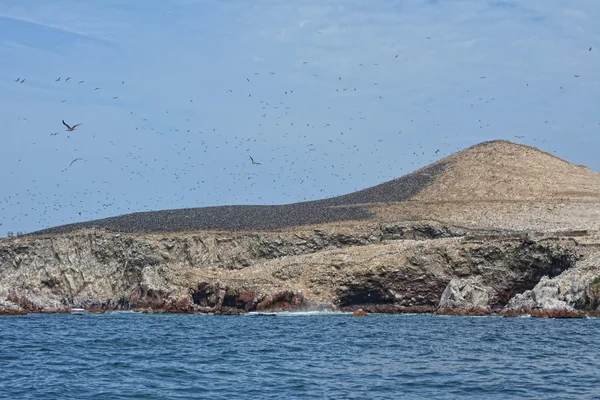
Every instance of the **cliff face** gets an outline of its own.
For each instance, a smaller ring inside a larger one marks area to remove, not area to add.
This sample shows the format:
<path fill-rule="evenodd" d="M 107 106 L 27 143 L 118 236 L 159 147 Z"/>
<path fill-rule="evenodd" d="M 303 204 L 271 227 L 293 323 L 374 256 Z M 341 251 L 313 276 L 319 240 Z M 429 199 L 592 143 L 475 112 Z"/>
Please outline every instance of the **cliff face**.
<path fill-rule="evenodd" d="M 236 312 L 298 308 L 342 308 L 365 307 L 384 309 L 403 306 L 406 310 L 469 309 L 500 310 L 506 307 L 523 311 L 547 307 L 547 303 L 536 304 L 531 295 L 540 284 L 550 280 L 571 282 L 569 288 L 562 285 L 552 298 L 558 300 L 562 289 L 564 309 L 589 309 L 597 306 L 600 292 L 596 287 L 600 277 L 600 255 L 593 235 L 546 234 L 534 237 L 518 234 L 494 234 L 474 232 L 433 222 L 327 226 L 323 228 L 276 232 L 248 233 L 125 234 L 92 231 L 59 235 L 23 237 L 0 242 L 0 307 L 6 314 L 21 311 L 61 312 L 75 306 L 83 306 L 90 310 L 123 309 L 148 309 L 175 312 Z"/>
<path fill-rule="evenodd" d="M 34 236 L 9 239 L 0 242 L 0 300 L 16 302 L 27 310 L 55 311 L 74 305 L 83 305 L 94 308 L 173 308 L 176 304 L 201 304 L 213 307 L 219 304 L 220 276 L 242 271 L 269 260 L 285 258 L 291 256 L 312 254 L 329 249 L 368 245 L 394 238 L 423 238 L 459 235 L 464 230 L 447 228 L 439 225 L 417 225 L 389 224 L 356 227 L 336 227 L 288 232 L 254 233 L 209 233 L 154 235 L 129 235 L 90 231 L 64 235 Z M 201 277 L 206 277 L 218 297 L 208 299 L 208 293 L 198 293 L 198 287 L 206 284 Z"/>

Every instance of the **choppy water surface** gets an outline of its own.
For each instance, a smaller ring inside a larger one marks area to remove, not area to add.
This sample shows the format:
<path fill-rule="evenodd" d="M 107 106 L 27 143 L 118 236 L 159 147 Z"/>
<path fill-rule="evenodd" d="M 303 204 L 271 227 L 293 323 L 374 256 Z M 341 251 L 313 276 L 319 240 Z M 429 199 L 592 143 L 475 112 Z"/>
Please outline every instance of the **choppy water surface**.
<path fill-rule="evenodd" d="M 107 314 L 82 316 L 60 315 L 34 315 L 0 318 L 0 399 L 77 399 L 304 398 L 515 398 L 597 398 L 600 394 L 600 320 L 548 320 L 528 318 L 505 319 L 498 317 L 440 317 L 425 315 L 373 315 L 363 318 L 353 318 L 347 315 L 241 316 Z"/>

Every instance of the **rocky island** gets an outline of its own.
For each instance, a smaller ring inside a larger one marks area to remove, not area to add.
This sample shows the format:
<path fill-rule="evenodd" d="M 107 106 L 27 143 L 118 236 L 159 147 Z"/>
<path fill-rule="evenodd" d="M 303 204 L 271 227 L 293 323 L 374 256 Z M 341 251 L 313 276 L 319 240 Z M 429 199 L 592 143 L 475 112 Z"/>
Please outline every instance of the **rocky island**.
<path fill-rule="evenodd" d="M 250 311 L 301 310 L 364 310 L 368 312 L 434 312 L 442 314 L 487 314 L 549 316 L 593 316 L 600 303 L 600 175 L 586 167 L 570 163 L 534 148 L 505 141 L 490 141 L 468 148 L 408 175 L 371 188 L 334 198 L 279 206 L 231 206 L 145 212 L 56 227 L 19 237 L 0 239 L 0 314 L 21 314 L 31 312 L 67 312 L 72 307 L 85 307 L 88 311 L 131 310 L 158 312 L 236 314 Z"/>

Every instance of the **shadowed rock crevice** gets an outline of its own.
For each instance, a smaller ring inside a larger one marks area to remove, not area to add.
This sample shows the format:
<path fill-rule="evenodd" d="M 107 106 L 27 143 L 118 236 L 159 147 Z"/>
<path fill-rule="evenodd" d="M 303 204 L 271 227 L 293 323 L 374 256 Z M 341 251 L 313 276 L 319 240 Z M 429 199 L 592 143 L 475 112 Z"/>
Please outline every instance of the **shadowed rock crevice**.
<path fill-rule="evenodd" d="M 354 305 L 376 305 L 393 304 L 395 299 L 388 293 L 380 289 L 373 289 L 369 287 L 349 287 L 346 292 L 339 299 L 339 305 L 342 307 L 346 307 Z"/>
<path fill-rule="evenodd" d="M 572 248 L 550 245 L 543 243 L 532 243 L 525 241 L 517 250 L 510 261 L 515 267 L 515 279 L 512 281 L 507 281 L 504 285 L 500 282 L 498 289 L 498 295 L 493 298 L 489 305 L 493 308 L 504 307 L 514 296 L 525 291 L 533 289 L 540 281 L 544 277 L 548 277 L 552 278 L 575 266 L 578 260 L 578 257 Z M 497 278 L 488 280 L 494 282 L 498 280 Z"/>

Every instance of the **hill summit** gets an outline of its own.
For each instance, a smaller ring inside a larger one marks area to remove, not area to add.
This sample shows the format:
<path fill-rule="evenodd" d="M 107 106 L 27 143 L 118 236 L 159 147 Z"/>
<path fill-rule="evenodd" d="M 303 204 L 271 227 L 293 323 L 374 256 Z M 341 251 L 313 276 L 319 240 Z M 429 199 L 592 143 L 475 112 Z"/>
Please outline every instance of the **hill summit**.
<path fill-rule="evenodd" d="M 532 147 L 505 141 L 491 141 L 479 144 L 454 154 L 433 164 L 427 168 L 444 165 L 444 172 L 437 177 L 433 183 L 413 197 L 413 200 L 437 201 L 448 200 L 476 201 L 487 200 L 534 200 L 557 199 L 600 199 L 600 174 L 584 166 L 572 164 L 553 155 Z"/>
<path fill-rule="evenodd" d="M 381 210 L 402 204 L 424 204 L 440 202 L 488 202 L 517 201 L 532 202 L 549 201 L 600 202 L 600 175 L 586 167 L 572 164 L 548 153 L 531 147 L 506 141 L 489 141 L 468 148 L 409 174 L 373 187 L 341 196 L 320 200 L 292 204 L 269 206 L 224 206 L 143 212 L 60 226 L 39 231 L 33 234 L 61 233 L 82 229 L 97 228 L 125 232 L 172 232 L 196 230 L 271 230 L 303 225 L 322 224 L 335 222 L 371 220 L 387 214 Z M 417 215 L 411 215 L 403 211 L 401 218 L 416 219 Z M 437 219 L 444 219 L 437 209 Z"/>

